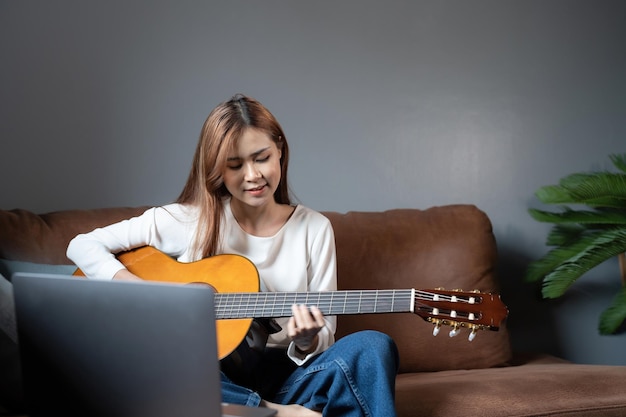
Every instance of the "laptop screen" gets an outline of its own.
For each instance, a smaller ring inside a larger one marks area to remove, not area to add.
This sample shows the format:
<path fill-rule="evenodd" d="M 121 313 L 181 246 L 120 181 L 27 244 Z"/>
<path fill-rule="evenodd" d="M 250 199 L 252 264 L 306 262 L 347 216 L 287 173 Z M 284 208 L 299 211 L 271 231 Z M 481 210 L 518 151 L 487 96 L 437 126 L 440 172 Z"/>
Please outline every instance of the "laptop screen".
<path fill-rule="evenodd" d="M 221 398 L 212 289 L 207 286 L 170 284 L 153 282 L 101 281 L 47 274 L 16 273 L 13 278 L 17 325 L 25 392 L 29 417 L 66 416 L 149 417 L 194 416 L 212 417 L 221 415 Z"/>

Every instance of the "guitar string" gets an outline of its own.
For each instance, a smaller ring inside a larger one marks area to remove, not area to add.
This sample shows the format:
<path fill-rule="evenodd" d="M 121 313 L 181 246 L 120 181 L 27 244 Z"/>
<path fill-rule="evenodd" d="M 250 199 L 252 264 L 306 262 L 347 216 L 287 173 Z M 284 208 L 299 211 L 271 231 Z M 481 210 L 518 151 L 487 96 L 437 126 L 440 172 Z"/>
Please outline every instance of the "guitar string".
<path fill-rule="evenodd" d="M 412 290 L 408 289 L 390 289 L 386 290 L 349 290 L 310 292 L 231 292 L 218 293 L 219 295 L 228 296 L 270 296 L 275 297 L 283 295 L 298 296 L 306 296 L 307 294 L 315 296 L 325 296 L 332 297 L 336 294 L 343 294 L 347 295 L 354 294 L 358 294 L 375 296 L 381 294 L 410 294 Z M 464 293 L 455 294 L 451 296 L 450 295 L 434 292 L 428 292 L 420 290 L 416 290 L 415 293 L 423 299 L 430 299 L 435 296 L 450 300 L 455 297 L 460 301 L 464 301 L 463 297 L 474 297 L 484 295 L 483 293 L 472 293 L 468 296 Z"/>
<path fill-rule="evenodd" d="M 388 311 L 383 308 L 391 306 L 392 312 L 396 305 L 405 308 L 412 299 L 412 290 L 363 290 L 361 291 L 345 291 L 312 293 L 298 292 L 276 293 L 269 292 L 265 293 L 218 293 L 217 311 L 222 314 L 228 311 L 236 310 L 240 313 L 244 313 L 246 309 L 250 311 L 258 311 L 260 305 L 262 312 L 269 314 L 277 314 L 276 310 L 283 311 L 290 309 L 293 304 L 301 304 L 316 305 L 323 310 L 327 309 L 329 314 L 349 311 L 367 312 L 378 309 Z M 481 294 L 472 294 L 465 300 L 466 295 L 455 295 L 455 299 L 448 295 L 423 291 L 415 291 L 415 299 L 417 306 L 430 308 L 434 307 L 419 301 L 446 301 L 470 304 L 474 304 Z M 344 303 L 333 309 L 331 304 L 341 302 L 342 297 Z M 469 297 L 475 297 L 474 303 L 470 302 Z M 277 302 L 282 297 L 282 302 Z M 351 293 L 352 297 L 348 298 Z"/>
<path fill-rule="evenodd" d="M 350 291 L 348 292 L 338 291 L 330 293 L 301 293 L 297 292 L 279 293 L 268 292 L 254 293 L 218 293 L 219 298 L 241 299 L 245 298 L 249 301 L 257 300 L 266 302 L 269 299 L 277 299 L 281 297 L 291 300 L 303 300 L 308 301 L 312 300 L 331 301 L 339 300 L 344 297 L 346 301 L 374 300 L 387 298 L 396 299 L 408 299 L 412 298 L 411 294 L 400 294 L 377 291 L 373 293 L 365 291 L 357 292 Z M 453 297 L 439 294 L 433 294 L 440 296 L 437 298 L 417 293 L 415 298 L 419 301 L 446 301 L 471 304 L 476 303 L 476 299 L 480 298 L 472 295 L 475 299 L 473 303 L 467 298 L 456 296 L 455 300 Z M 409 290 L 398 290 L 401 291 L 411 291 Z"/>
<path fill-rule="evenodd" d="M 266 302 L 270 299 L 276 299 L 281 297 L 291 300 L 298 300 L 305 299 L 305 301 L 315 300 L 335 302 L 335 299 L 339 300 L 343 297 L 347 301 L 359 302 L 362 300 L 379 300 L 384 298 L 397 299 L 412 299 L 411 290 L 370 290 L 356 291 L 351 290 L 347 291 L 321 292 L 310 293 L 304 292 L 287 292 L 281 293 L 267 292 L 245 293 L 217 293 L 218 298 L 240 299 L 247 298 L 247 302 L 254 300 Z M 415 299 L 418 301 L 445 301 L 472 304 L 475 304 L 479 298 L 482 298 L 480 293 L 466 297 L 467 296 L 450 296 L 443 294 L 416 291 L 416 295 Z M 468 299 L 474 297 L 474 303 Z M 291 301 L 289 305 L 294 304 Z"/>

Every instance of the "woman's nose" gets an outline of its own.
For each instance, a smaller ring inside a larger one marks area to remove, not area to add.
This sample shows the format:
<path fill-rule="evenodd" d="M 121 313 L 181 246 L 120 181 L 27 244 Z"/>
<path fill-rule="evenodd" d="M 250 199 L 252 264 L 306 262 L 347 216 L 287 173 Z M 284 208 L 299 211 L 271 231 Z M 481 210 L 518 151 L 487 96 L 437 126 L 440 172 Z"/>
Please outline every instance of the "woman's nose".
<path fill-rule="evenodd" d="M 260 178 L 262 176 L 260 171 L 256 165 L 257 164 L 246 164 L 245 167 L 245 179 L 248 180 L 252 180 Z"/>

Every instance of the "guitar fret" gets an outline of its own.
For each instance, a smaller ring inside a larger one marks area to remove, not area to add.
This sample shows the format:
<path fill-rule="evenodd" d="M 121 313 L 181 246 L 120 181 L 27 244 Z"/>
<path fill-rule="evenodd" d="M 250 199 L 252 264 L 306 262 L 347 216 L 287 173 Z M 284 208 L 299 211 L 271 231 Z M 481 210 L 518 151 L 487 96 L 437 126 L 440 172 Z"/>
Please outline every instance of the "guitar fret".
<path fill-rule="evenodd" d="M 359 290 L 316 292 L 270 292 L 248 293 L 216 293 L 216 310 L 218 318 L 286 317 L 291 316 L 291 305 L 296 304 L 302 304 L 310 306 L 316 306 L 326 315 L 409 312 L 412 299 L 411 290 L 397 290 Z"/>
<path fill-rule="evenodd" d="M 362 297 L 363 293 L 361 292 L 359 292 L 359 300 L 357 312 L 360 313 L 361 313 L 361 309 Z"/>

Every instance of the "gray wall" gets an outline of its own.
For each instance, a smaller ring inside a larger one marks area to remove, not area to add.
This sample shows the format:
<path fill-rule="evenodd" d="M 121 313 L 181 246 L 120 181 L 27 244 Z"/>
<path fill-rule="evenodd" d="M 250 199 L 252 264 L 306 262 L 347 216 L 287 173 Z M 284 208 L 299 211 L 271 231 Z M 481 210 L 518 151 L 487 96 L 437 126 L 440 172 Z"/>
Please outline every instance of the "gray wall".
<path fill-rule="evenodd" d="M 620 286 L 616 260 L 591 271 L 562 300 L 541 301 L 537 287 L 521 282 L 526 263 L 546 252 L 544 241 L 549 226 L 535 222 L 527 214 L 528 207 L 538 205 L 533 191 L 572 172 L 611 167 L 607 155 L 626 150 L 626 1 L 584 0 L 298 1 L 0 1 L 0 113 L 2 209 L 25 208 L 40 212 L 64 209 L 165 203 L 175 199 L 186 177 L 200 127 L 211 108 L 238 91 L 252 95 L 268 106 L 282 123 L 292 147 L 291 184 L 300 202 L 319 210 L 379 210 L 473 202 L 491 217 L 499 247 L 503 296 L 510 308 L 515 347 L 520 350 L 546 350 L 577 362 L 626 364 L 626 335 L 599 336 L 596 329 L 598 317 Z"/>

